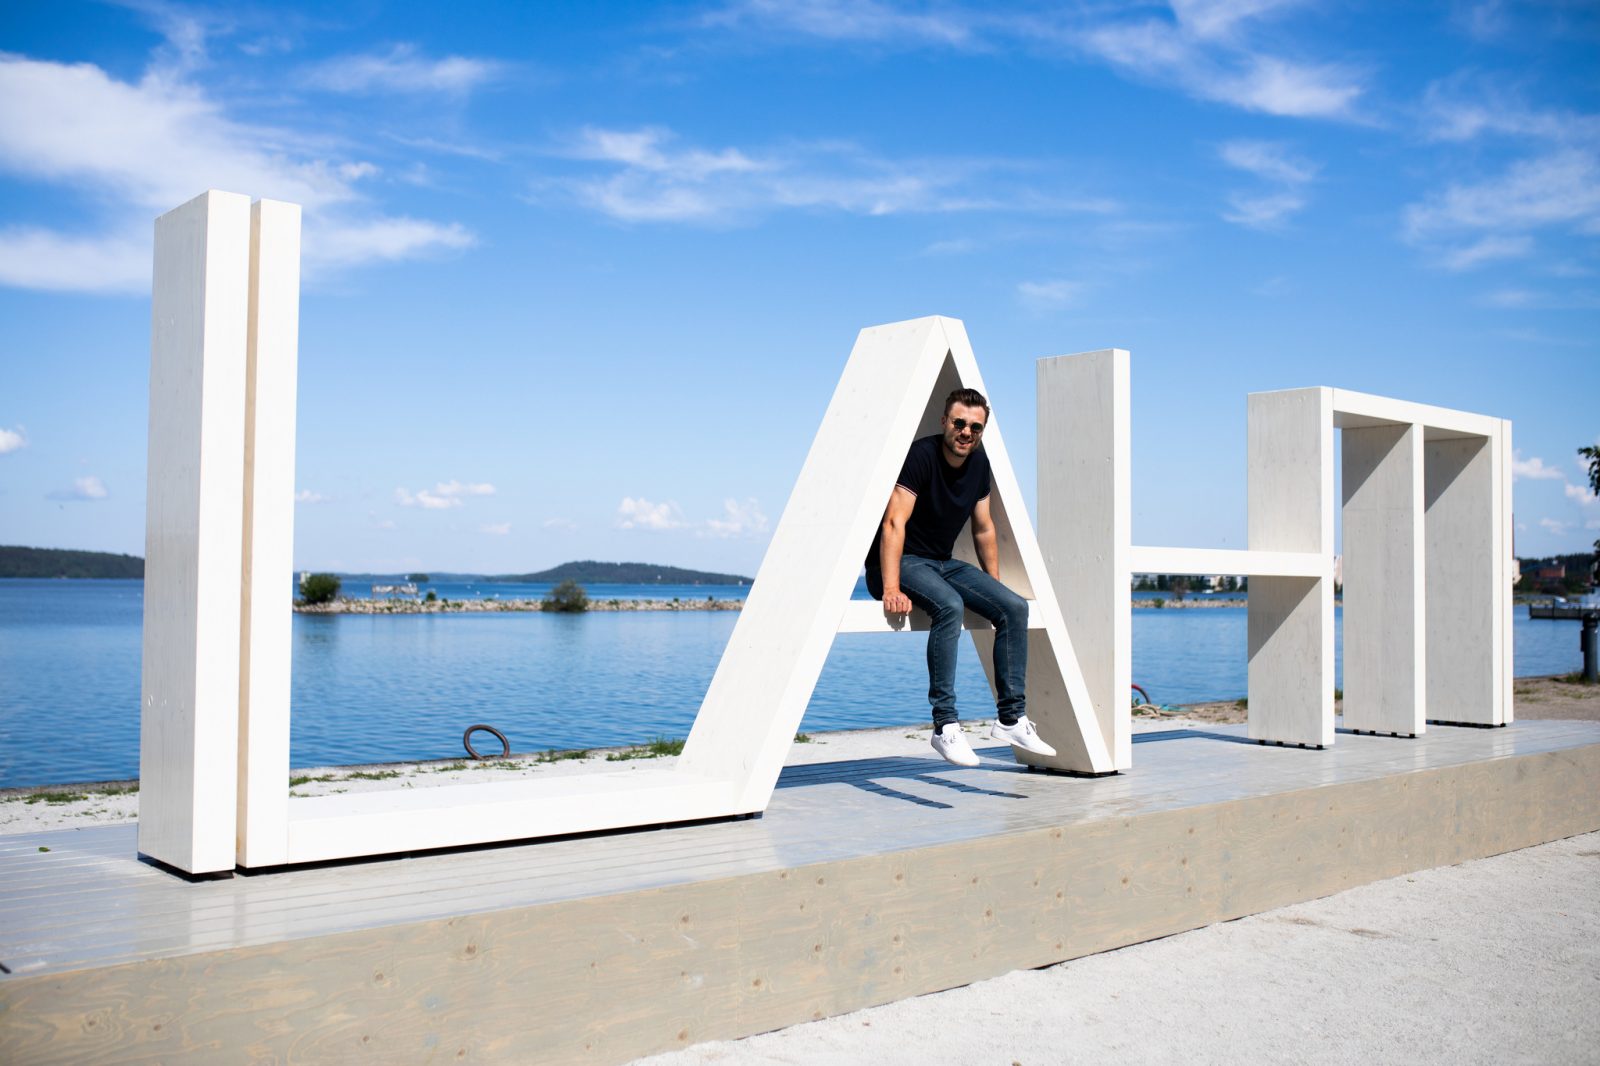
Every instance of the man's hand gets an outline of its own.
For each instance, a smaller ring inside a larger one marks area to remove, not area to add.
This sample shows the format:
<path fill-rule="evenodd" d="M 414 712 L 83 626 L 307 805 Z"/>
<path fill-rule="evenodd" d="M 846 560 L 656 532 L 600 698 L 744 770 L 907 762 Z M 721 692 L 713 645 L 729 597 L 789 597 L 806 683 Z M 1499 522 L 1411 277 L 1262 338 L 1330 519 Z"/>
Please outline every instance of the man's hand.
<path fill-rule="evenodd" d="M 912 604 L 908 596 L 899 590 L 890 591 L 886 589 L 882 600 L 886 614 L 908 614 L 912 608 Z"/>

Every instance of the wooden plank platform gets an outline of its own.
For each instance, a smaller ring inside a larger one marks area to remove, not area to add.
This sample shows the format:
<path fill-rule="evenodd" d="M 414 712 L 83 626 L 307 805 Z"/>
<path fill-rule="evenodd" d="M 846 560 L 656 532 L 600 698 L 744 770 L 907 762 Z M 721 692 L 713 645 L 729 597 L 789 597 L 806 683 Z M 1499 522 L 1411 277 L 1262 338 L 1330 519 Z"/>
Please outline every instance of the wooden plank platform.
<path fill-rule="evenodd" d="M 1092 780 L 1026 771 L 1001 747 L 980 747 L 984 766 L 964 771 L 928 755 L 788 767 L 765 818 L 575 838 L 188 883 L 136 859 L 133 826 L 0 837 L 0 1061 L 10 1064 L 191 1060 L 615 1062 L 697 1041 L 738 1036 L 1051 963 L 1294 902 L 1411 870 L 1454 863 L 1600 828 L 1600 723 L 1528 721 L 1493 730 L 1437 728 L 1414 740 L 1344 734 L 1325 752 L 1256 745 L 1238 725 L 1140 734 L 1134 771 Z"/>

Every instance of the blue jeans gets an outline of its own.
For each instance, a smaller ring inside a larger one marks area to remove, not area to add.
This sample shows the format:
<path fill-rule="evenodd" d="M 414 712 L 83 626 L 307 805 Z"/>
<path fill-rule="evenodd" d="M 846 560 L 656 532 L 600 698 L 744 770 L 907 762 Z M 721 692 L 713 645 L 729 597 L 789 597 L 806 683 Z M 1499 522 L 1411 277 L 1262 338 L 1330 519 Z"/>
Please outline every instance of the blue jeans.
<path fill-rule="evenodd" d="M 995 626 L 994 671 L 997 694 L 997 715 L 1002 724 L 1014 724 L 1025 712 L 1028 607 L 1026 600 L 978 568 L 959 560 L 936 560 L 907 554 L 901 558 L 900 587 L 916 607 L 926 613 L 932 622 L 926 651 L 930 682 L 929 696 L 935 730 L 958 720 L 954 687 L 956 657 L 965 609 L 970 609 Z M 869 570 L 866 577 L 870 594 L 881 601 L 883 592 L 881 573 Z"/>

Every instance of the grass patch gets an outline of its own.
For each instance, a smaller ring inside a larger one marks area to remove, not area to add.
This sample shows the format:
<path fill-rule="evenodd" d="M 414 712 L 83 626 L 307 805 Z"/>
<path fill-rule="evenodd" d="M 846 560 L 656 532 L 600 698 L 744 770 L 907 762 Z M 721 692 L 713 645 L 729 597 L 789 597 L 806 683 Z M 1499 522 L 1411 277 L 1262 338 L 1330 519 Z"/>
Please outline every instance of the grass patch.
<path fill-rule="evenodd" d="M 335 776 L 330 774 L 321 776 L 303 775 L 292 776 L 289 780 L 289 787 L 292 788 L 311 783 L 324 783 L 336 780 Z"/>
<path fill-rule="evenodd" d="M 516 762 L 507 760 L 500 760 L 498 761 L 490 761 L 480 762 L 472 768 L 476 770 L 488 770 L 492 769 L 509 770 L 518 770 L 522 768 L 520 764 Z"/>
<path fill-rule="evenodd" d="M 803 744 L 812 742 L 812 738 L 807 734 L 802 732 L 796 734 L 794 740 L 795 743 Z"/>
<path fill-rule="evenodd" d="M 590 754 L 590 749 L 578 749 L 580 750 L 544 751 L 537 754 L 536 763 L 551 763 L 586 759 Z"/>
<path fill-rule="evenodd" d="M 343 780 L 390 780 L 402 776 L 400 771 L 394 770 L 381 770 L 377 771 L 355 771 L 344 776 Z M 326 780 L 332 780 L 332 778 L 327 778 Z"/>
<path fill-rule="evenodd" d="M 446 773 L 463 771 L 468 768 L 467 764 L 463 762 L 456 762 L 435 768 L 430 772 L 439 773 Z"/>
<path fill-rule="evenodd" d="M 1248 697 L 1236 699 L 1235 704 L 1236 708 L 1244 709 L 1248 709 Z"/>
<path fill-rule="evenodd" d="M 51 851 L 50 847 L 44 846 L 38 846 L 38 852 L 43 853 L 47 853 Z"/>
<path fill-rule="evenodd" d="M 80 792 L 43 792 L 27 797 L 26 802 L 31 805 L 42 802 L 52 805 L 62 805 L 89 799 L 89 794 Z"/>
<path fill-rule="evenodd" d="M 681 739 L 671 739 L 659 737 L 642 746 L 608 754 L 607 761 L 626 761 L 679 755 L 682 751 L 685 741 Z"/>
<path fill-rule="evenodd" d="M 1584 679 L 1584 675 L 1580 670 L 1560 677 L 1556 679 L 1563 683 L 1587 686 L 1591 684 Z"/>

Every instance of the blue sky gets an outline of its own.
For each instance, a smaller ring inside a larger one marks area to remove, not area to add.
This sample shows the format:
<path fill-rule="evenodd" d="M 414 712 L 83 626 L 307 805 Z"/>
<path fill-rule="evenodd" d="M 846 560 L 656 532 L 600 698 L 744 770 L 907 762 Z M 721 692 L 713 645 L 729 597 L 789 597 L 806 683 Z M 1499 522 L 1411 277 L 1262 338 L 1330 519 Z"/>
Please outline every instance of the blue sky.
<path fill-rule="evenodd" d="M 1035 358 L 1117 345 L 1133 350 L 1135 542 L 1244 546 L 1244 395 L 1324 383 L 1514 419 L 1518 554 L 1585 550 L 1600 528 L 1574 449 L 1600 439 L 1600 16 L 1586 3 L 1310 4 L 1267 0 L 985 5 L 750 1 L 656 4 L 201 6 L 17 1 L 0 8 L 0 542 L 143 553 L 151 220 L 210 186 L 305 205 L 295 556 L 300 568 L 522 571 L 576 558 L 631 559 L 754 573 L 859 327 L 938 312 L 964 319 L 1031 504 Z"/>

